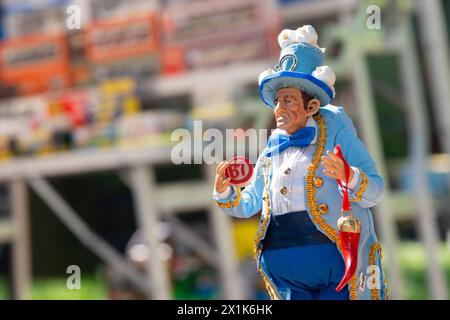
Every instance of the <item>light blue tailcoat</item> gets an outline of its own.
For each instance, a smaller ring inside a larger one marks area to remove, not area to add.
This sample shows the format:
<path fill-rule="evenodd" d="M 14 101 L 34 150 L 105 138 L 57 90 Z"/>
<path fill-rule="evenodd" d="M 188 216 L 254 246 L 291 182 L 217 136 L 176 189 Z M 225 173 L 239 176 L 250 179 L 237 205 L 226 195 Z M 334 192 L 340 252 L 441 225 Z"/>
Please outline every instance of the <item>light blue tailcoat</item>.
<path fill-rule="evenodd" d="M 326 176 L 321 172 L 324 168 L 320 165 L 321 157 L 328 150 L 333 150 L 336 145 L 340 144 L 344 157 L 351 166 L 359 168 L 360 174 L 357 188 L 349 192 L 353 215 L 361 221 L 362 227 L 359 245 L 357 270 L 349 285 L 350 299 L 387 299 L 387 291 L 384 274 L 381 263 L 381 247 L 375 232 L 372 214 L 369 208 L 375 206 L 381 199 L 384 189 L 383 179 L 379 176 L 374 162 L 364 145 L 357 135 L 354 125 L 342 107 L 328 105 L 320 108 L 320 110 L 314 117 L 318 125 L 318 139 L 315 153 L 307 172 L 304 173 L 304 198 L 308 214 L 318 229 L 335 242 L 340 251 L 340 242 L 337 225 L 337 221 L 341 215 L 342 201 L 342 192 L 335 179 Z M 264 279 L 268 291 L 272 299 L 286 299 L 289 295 L 281 288 L 277 288 L 271 279 L 261 258 L 262 241 L 269 225 L 272 212 L 269 188 L 272 177 L 271 159 L 264 156 L 265 149 L 259 157 L 255 167 L 255 173 L 251 183 L 242 191 L 234 188 L 230 196 L 225 199 L 214 199 L 224 212 L 234 217 L 247 218 L 253 216 L 262 209 L 259 228 L 255 240 L 255 256 L 258 268 Z"/>

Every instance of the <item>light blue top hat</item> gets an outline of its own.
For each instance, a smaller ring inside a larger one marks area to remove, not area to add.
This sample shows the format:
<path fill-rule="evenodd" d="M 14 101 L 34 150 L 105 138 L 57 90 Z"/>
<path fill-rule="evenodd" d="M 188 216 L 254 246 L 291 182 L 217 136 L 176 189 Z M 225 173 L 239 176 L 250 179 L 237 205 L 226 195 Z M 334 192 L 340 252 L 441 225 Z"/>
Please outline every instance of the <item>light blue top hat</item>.
<path fill-rule="evenodd" d="M 327 66 L 322 66 L 324 58 L 324 49 L 317 47 L 317 35 L 313 27 L 308 25 L 300 28 L 295 31 L 287 29 L 282 31 L 278 38 L 280 45 L 282 49 L 278 65 L 271 69 L 264 71 L 259 78 L 259 88 L 261 97 L 265 104 L 272 108 L 275 107 L 274 101 L 278 90 L 285 87 L 298 87 L 312 96 L 318 98 L 322 107 L 330 103 L 335 95 L 334 86 L 335 76 L 332 70 Z"/>

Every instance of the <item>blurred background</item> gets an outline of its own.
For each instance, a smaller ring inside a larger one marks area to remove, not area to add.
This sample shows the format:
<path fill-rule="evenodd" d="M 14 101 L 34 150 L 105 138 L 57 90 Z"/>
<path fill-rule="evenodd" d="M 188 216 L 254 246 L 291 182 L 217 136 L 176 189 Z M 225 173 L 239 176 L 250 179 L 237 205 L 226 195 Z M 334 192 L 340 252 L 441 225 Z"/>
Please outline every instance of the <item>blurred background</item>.
<path fill-rule="evenodd" d="M 383 201 L 373 210 L 377 231 L 383 246 L 383 260 L 391 299 L 447 299 L 450 282 L 450 73 L 449 62 L 450 0 L 357 1 L 353 0 L 76 0 L 2 0 L 0 12 L 0 299 L 268 299 L 253 258 L 253 243 L 260 218 L 236 219 L 224 215 L 212 202 L 215 164 L 175 164 L 171 161 L 172 131 L 181 127 L 193 132 L 194 120 L 202 120 L 202 129 L 274 129 L 272 110 L 264 106 L 258 95 L 257 81 L 259 73 L 276 64 L 279 51 L 277 36 L 282 29 L 312 24 L 319 35 L 319 46 L 327 48 L 326 62 L 337 74 L 335 105 L 344 105 L 387 183 Z M 205 139 L 191 155 L 196 157 L 209 142 Z"/>

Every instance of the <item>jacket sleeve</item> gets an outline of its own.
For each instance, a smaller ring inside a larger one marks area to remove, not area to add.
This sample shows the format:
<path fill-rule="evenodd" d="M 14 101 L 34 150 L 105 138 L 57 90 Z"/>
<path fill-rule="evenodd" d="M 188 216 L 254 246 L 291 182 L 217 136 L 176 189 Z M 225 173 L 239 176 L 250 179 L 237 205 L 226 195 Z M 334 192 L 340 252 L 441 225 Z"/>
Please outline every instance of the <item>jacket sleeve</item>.
<path fill-rule="evenodd" d="M 358 138 L 355 127 L 350 119 L 343 109 L 336 114 L 336 120 L 344 124 L 339 128 L 336 136 L 335 145 L 340 144 L 343 155 L 349 165 L 357 168 L 359 172 L 358 177 L 357 187 L 352 190 L 348 189 L 349 195 L 349 200 L 363 208 L 369 208 L 377 205 L 380 201 L 384 192 L 384 182 L 382 178 L 378 173 L 375 163 L 362 141 Z M 339 192 L 343 195 L 343 190 L 339 186 Z"/>
<path fill-rule="evenodd" d="M 264 186 L 265 167 L 264 162 L 264 157 L 260 155 L 254 169 L 254 173 L 250 184 L 246 186 L 244 190 L 233 186 L 232 191 L 228 197 L 222 199 L 213 193 L 213 197 L 216 203 L 222 210 L 224 212 L 229 215 L 240 218 L 249 218 L 262 209 L 262 194 Z"/>

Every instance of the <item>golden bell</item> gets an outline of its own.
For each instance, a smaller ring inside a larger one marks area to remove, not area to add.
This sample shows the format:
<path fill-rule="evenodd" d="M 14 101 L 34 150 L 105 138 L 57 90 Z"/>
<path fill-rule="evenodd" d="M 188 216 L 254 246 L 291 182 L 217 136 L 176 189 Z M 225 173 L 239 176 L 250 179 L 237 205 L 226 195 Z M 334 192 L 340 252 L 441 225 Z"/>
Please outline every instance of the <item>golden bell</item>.
<path fill-rule="evenodd" d="M 350 215 L 346 215 L 348 216 L 343 216 L 338 219 L 337 224 L 339 231 L 346 232 L 360 233 L 361 231 L 361 223 L 359 219 L 357 219 Z"/>

